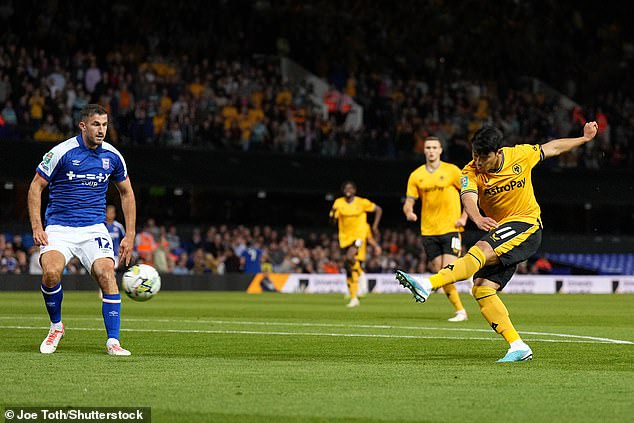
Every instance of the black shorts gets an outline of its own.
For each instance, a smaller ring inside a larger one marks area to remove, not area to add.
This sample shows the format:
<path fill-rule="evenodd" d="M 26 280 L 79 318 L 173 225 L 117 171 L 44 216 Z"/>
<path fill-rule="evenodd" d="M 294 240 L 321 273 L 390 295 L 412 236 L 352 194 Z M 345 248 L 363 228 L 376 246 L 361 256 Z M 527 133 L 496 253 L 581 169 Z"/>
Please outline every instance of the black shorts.
<path fill-rule="evenodd" d="M 522 222 L 508 222 L 489 232 L 489 233 L 480 240 L 489 243 L 500 259 L 500 263 L 490 266 L 486 266 L 480 270 L 474 275 L 474 279 L 479 278 L 487 279 L 500 285 L 500 291 L 504 288 L 515 272 L 518 264 L 519 263 L 533 256 L 538 250 L 541 244 L 542 234 L 541 221 L 534 224 Z"/>
<path fill-rule="evenodd" d="M 437 236 L 423 236 L 422 238 L 423 244 L 428 262 L 441 255 L 447 254 L 459 257 L 461 252 L 461 236 L 460 232 L 453 232 Z"/>

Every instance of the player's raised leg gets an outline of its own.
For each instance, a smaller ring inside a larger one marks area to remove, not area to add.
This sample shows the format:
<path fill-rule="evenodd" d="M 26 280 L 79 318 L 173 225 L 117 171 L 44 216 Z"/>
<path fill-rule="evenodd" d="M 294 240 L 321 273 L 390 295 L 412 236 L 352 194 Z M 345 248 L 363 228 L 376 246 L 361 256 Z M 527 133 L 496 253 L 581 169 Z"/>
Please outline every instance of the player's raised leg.
<path fill-rule="evenodd" d="M 114 270 L 114 262 L 110 257 L 96 259 L 92 267 L 92 272 L 100 287 L 103 293 L 102 304 L 102 313 L 107 334 L 107 339 L 106 346 L 108 354 L 112 355 L 127 356 L 132 355 L 129 351 L 122 348 L 119 341 L 120 331 L 120 320 L 121 298 L 116 281 Z"/>
<path fill-rule="evenodd" d="M 396 277 L 400 284 L 411 290 L 417 302 L 425 302 L 432 290 L 461 280 L 465 280 L 472 276 L 486 265 L 493 264 L 500 261 L 490 245 L 483 241 L 478 241 L 474 246 L 470 248 L 465 256 L 459 258 L 452 263 L 446 266 L 436 274 L 427 279 L 418 281 L 410 275 L 399 270 L 396 271 Z"/>
<path fill-rule="evenodd" d="M 46 307 L 50 320 L 50 326 L 49 333 L 40 345 L 40 353 L 49 354 L 55 352 L 60 341 L 64 335 L 64 327 L 61 317 L 61 311 L 63 296 L 63 291 L 61 283 L 61 277 L 65 264 L 65 256 L 59 251 L 52 250 L 43 253 L 40 259 L 43 271 L 41 289 Z"/>
<path fill-rule="evenodd" d="M 418 281 L 411 275 L 407 273 L 400 270 L 396 270 L 395 275 L 398 282 L 404 287 L 410 290 L 412 293 L 416 302 L 424 303 L 427 299 L 431 293 L 433 289 L 431 284 L 427 278 Z"/>

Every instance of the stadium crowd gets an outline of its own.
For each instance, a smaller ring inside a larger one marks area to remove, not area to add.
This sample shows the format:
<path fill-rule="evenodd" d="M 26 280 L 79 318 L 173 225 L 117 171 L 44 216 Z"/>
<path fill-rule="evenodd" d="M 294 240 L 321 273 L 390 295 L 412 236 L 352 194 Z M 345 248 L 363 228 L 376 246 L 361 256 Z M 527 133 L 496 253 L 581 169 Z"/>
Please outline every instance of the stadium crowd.
<path fill-rule="evenodd" d="M 290 225 L 280 228 L 265 226 L 242 226 L 212 225 L 208 227 L 194 227 L 190 230 L 171 225 L 157 225 L 153 218 L 146 221 L 136 237 L 133 262 L 152 264 L 162 273 L 183 274 L 269 273 L 344 273 L 336 229 L 319 231 L 313 230 L 301 231 Z M 404 230 L 388 229 L 382 231 L 379 244 L 382 251 L 377 251 L 369 244 L 365 270 L 369 273 L 389 273 L 398 268 L 414 273 L 425 272 L 426 257 L 421 237 L 416 230 L 408 228 Z M 0 233 L 0 273 L 21 274 L 41 274 L 39 263 L 39 249 L 26 234 Z M 65 269 L 65 274 L 86 274 L 85 270 L 77 259 L 73 258 Z M 542 271 L 537 258 L 518 270 L 525 273 L 538 273 Z"/>
<path fill-rule="evenodd" d="M 357 21 L 328 2 L 318 2 L 311 7 L 277 2 L 220 2 L 211 23 L 204 25 L 193 16 L 191 24 L 169 21 L 161 14 L 168 5 L 164 2 L 138 7 L 151 15 L 137 27 L 129 27 L 125 37 L 116 30 L 126 25 L 135 9 L 116 2 L 105 7 L 116 15 L 111 39 L 82 43 L 60 29 L 59 15 L 66 17 L 68 24 L 90 32 L 97 24 L 80 20 L 82 10 L 59 5 L 63 10 L 48 17 L 45 11 L 2 10 L 7 26 L 0 45 L 0 139 L 58 142 L 76 133 L 79 110 L 88 103 L 101 103 L 111 114 L 110 139 L 115 145 L 143 144 L 251 151 L 268 151 L 343 156 L 403 158 L 422 155 L 422 142 L 428 134 L 443 139 L 449 160 L 463 162 L 470 156 L 468 141 L 472 132 L 484 123 L 493 123 L 504 129 L 508 143 L 537 142 L 578 132 L 586 120 L 597 120 L 600 126 L 599 142 L 561 157 L 557 164 L 564 167 L 626 167 L 634 164 L 631 141 L 634 137 L 634 101 L 627 91 L 607 92 L 595 99 L 574 101 L 583 88 L 564 80 L 564 94 L 543 86 L 535 88 L 536 79 L 511 79 L 506 70 L 495 74 L 469 72 L 464 59 L 453 59 L 446 44 L 464 43 L 457 34 L 447 34 L 437 45 L 426 44 L 417 57 L 396 41 L 419 51 L 415 36 L 426 40 L 443 15 L 427 14 L 430 4 L 399 4 L 393 14 L 382 15 L 360 2 L 346 5 L 358 12 Z M 282 74 L 278 53 L 302 60 L 330 83 L 330 89 L 320 97 L 306 80 L 290 80 Z M 429 18 L 427 30 L 413 27 L 400 36 L 391 33 L 398 27 L 393 19 L 405 19 L 410 6 Z M 38 24 L 35 32 L 18 37 L 11 29 L 18 12 Z M 353 101 L 363 106 L 363 126 L 355 129 L 345 122 Z M 283 18 L 292 27 L 304 25 L 290 47 L 280 42 L 288 30 L 278 26 Z M 337 51 L 325 48 L 337 34 L 344 40 Z M 527 25 L 520 18 L 535 12 L 529 7 L 512 18 L 516 24 Z M 258 32 L 243 25 L 253 20 L 262 26 Z M 491 22 L 483 22 L 474 29 L 480 36 Z M 467 19 L 456 12 L 451 19 Z M 65 38 L 65 45 L 50 41 Z M 491 67 L 500 59 L 492 55 Z M 193 5 L 181 5 L 188 13 Z M 266 29 L 276 35 L 262 36 Z M 573 53 L 565 50 L 565 60 Z"/>
<path fill-rule="evenodd" d="M 613 23 L 594 26 L 591 12 L 568 0 L 560 2 L 465 2 L 404 0 L 382 8 L 382 3 L 363 0 L 298 2 L 291 0 L 192 1 L 176 3 L 164 0 L 133 2 L 96 0 L 91 3 L 6 1 L 0 7 L 0 142 L 57 142 L 77 133 L 78 111 L 90 102 L 103 104 L 110 111 L 109 141 L 116 145 L 144 145 L 340 156 L 401 158 L 415 156 L 422 159 L 422 140 L 429 134 L 443 139 L 448 160 L 463 164 L 470 156 L 468 141 L 474 130 L 486 122 L 502 127 L 509 143 L 536 142 L 577 133 L 587 119 L 599 122 L 599 140 L 552 163 L 558 166 L 596 168 L 603 166 L 630 168 L 634 165 L 634 100 L 630 25 L 622 24 L 627 15 L 614 6 L 601 14 Z M 245 270 L 241 255 L 250 248 L 261 248 L 263 268 L 275 271 L 338 271 L 339 252 L 334 232 L 309 232 L 298 237 L 292 227 L 279 231 L 268 227 L 216 225 L 192 231 L 191 236 L 176 227 L 149 228 L 154 240 L 137 244 L 138 259 L 148 261 L 167 272 L 228 272 Z M 415 230 L 385 230 L 381 237 L 382 254 L 370 254 L 366 270 L 399 268 L 418 272 L 425 255 Z M 1 272 L 26 272 L 37 267 L 37 249 L 17 235 L 0 236 Z M 285 78 L 279 63 L 279 55 L 290 57 L 330 84 L 327 94 L 318 97 L 309 82 Z M 355 129 L 346 124 L 352 100 L 363 107 L 363 127 Z M 80 264 L 72 262 L 67 272 L 82 272 Z"/>

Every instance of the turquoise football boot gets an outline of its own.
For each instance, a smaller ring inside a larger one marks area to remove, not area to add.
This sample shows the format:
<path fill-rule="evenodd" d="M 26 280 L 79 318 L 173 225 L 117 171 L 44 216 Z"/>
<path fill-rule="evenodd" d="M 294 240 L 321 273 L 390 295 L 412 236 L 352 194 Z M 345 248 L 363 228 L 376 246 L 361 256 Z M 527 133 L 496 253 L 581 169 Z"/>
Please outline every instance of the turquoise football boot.
<path fill-rule="evenodd" d="M 424 303 L 427 299 L 432 291 L 432 286 L 428 279 L 423 279 L 420 283 L 415 280 L 412 276 L 400 270 L 396 270 L 396 278 L 399 283 L 404 287 L 410 290 L 412 293 L 416 302 Z"/>
<path fill-rule="evenodd" d="M 506 355 L 502 358 L 496 361 L 499 362 L 514 362 L 527 361 L 532 360 L 533 356 L 532 350 L 529 348 L 522 350 L 508 351 Z"/>

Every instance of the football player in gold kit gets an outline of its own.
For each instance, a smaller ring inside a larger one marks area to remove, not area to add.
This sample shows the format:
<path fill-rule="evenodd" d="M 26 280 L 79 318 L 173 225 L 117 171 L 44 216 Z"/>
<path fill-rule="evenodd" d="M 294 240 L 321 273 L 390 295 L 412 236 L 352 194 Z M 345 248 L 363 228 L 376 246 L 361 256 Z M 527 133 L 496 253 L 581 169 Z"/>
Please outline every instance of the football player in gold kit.
<path fill-rule="evenodd" d="M 371 227 L 368 222 L 366 225 L 366 234 L 361 244 L 355 257 L 359 261 L 361 268 L 361 274 L 358 283 L 358 297 L 361 297 L 368 293 L 368 282 L 365 273 L 365 263 L 367 256 L 368 245 L 372 246 L 372 254 L 378 256 L 382 254 L 382 249 L 375 238 Z"/>
<path fill-rule="evenodd" d="M 421 233 L 430 271 L 436 273 L 459 257 L 462 249 L 461 238 L 467 219 L 466 211 L 461 211 L 460 190 L 460 169 L 455 165 L 441 161 L 442 145 L 439 139 L 434 137 L 428 137 L 424 143 L 425 164 L 414 170 L 408 178 L 406 197 L 403 207 L 403 211 L 408 221 L 417 221 L 418 217 L 414 210 L 414 205 L 417 200 L 421 199 Z M 454 307 L 456 315 L 447 320 L 453 322 L 467 321 L 467 314 L 454 283 L 443 286 L 445 294 Z"/>
<path fill-rule="evenodd" d="M 360 249 L 368 237 L 367 230 L 367 213 L 374 213 L 372 228 L 373 233 L 378 236 L 378 227 L 382 214 L 382 208 L 368 199 L 356 196 L 356 184 L 350 181 L 346 181 L 341 185 L 344 196 L 336 199 L 333 204 L 330 213 L 330 218 L 338 223 L 338 235 L 339 243 L 344 259 L 344 265 L 346 272 L 346 279 L 350 296 L 348 307 L 356 307 L 360 305 L 358 297 L 359 278 L 363 271 L 358 254 Z"/>
<path fill-rule="evenodd" d="M 531 169 L 544 159 L 560 155 L 592 140 L 597 135 L 598 125 L 594 121 L 585 123 L 583 137 L 556 139 L 541 145 L 518 145 L 511 147 L 502 147 L 503 136 L 501 131 L 493 127 L 483 127 L 474 134 L 472 141 L 473 160 L 463 169 L 461 180 L 461 196 L 464 207 L 469 217 L 479 228 L 488 232 L 466 254 L 428 279 L 417 281 L 405 272 L 396 270 L 396 278 L 404 286 L 411 290 L 417 302 L 425 302 L 433 289 L 474 276 L 474 286 L 472 292 L 480 307 L 481 313 L 495 331 L 503 336 L 509 344 L 509 352 L 498 362 L 513 362 L 531 360 L 533 356 L 531 348 L 523 342 L 511 321 L 507 309 L 496 293 L 503 289 L 514 273 L 518 263 L 532 257 L 541 245 L 542 227 L 540 208 L 534 196 L 531 178 Z M 480 207 L 484 212 L 484 217 L 480 212 Z"/>

